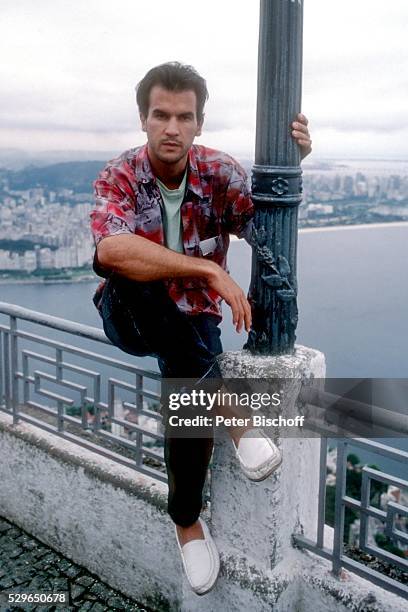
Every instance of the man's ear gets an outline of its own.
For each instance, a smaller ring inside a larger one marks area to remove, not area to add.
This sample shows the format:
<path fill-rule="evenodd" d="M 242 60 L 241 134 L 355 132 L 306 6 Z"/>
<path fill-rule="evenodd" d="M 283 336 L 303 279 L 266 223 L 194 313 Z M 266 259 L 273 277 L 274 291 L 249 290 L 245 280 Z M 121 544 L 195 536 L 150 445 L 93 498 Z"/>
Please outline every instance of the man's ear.
<path fill-rule="evenodd" d="M 140 111 L 139 115 L 142 129 L 142 131 L 146 132 L 146 119 L 142 113 Z"/>
<path fill-rule="evenodd" d="M 201 119 L 198 123 L 197 131 L 196 132 L 196 136 L 201 136 L 202 132 L 203 122 L 204 124 L 204 119 L 205 115 L 203 114 Z"/>

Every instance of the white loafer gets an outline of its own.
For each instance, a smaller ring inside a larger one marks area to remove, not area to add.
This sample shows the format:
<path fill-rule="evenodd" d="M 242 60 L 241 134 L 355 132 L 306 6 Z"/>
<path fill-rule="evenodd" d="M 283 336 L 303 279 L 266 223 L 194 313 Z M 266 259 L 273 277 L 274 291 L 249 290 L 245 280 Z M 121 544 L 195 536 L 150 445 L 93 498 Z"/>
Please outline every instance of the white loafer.
<path fill-rule="evenodd" d="M 237 447 L 233 440 L 234 447 L 243 472 L 250 480 L 257 481 L 261 481 L 265 479 L 274 471 L 278 468 L 282 461 L 282 457 L 281 453 L 277 447 L 272 441 L 261 429 L 253 428 L 244 433 L 240 439 Z"/>
<path fill-rule="evenodd" d="M 212 589 L 217 579 L 220 567 L 219 553 L 213 540 L 206 524 L 200 517 L 199 519 L 204 535 L 204 539 L 193 540 L 180 547 L 176 525 L 175 528 L 176 540 L 180 551 L 184 569 L 189 583 L 193 591 L 199 595 L 203 595 Z"/>

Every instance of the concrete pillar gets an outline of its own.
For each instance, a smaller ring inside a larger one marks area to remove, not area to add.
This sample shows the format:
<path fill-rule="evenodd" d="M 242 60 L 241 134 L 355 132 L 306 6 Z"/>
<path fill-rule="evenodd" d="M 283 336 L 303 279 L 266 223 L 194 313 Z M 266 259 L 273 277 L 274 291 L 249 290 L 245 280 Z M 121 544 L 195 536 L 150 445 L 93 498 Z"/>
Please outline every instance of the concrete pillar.
<path fill-rule="evenodd" d="M 301 553 L 292 547 L 291 533 L 306 533 L 312 538 L 316 536 L 320 439 L 288 438 L 275 439 L 283 454 L 283 463 L 269 478 L 259 483 L 249 481 L 241 471 L 229 436 L 225 431 L 216 441 L 211 476 L 211 529 L 221 554 L 223 579 L 219 580 L 217 588 L 203 599 L 184 593 L 184 610 L 215 610 L 233 600 L 236 609 L 277 610 L 293 610 L 300 569 L 295 567 Z M 284 400 L 283 416 L 289 417 L 298 414 L 297 397 L 302 381 L 325 377 L 325 360 L 322 352 L 296 345 L 295 354 L 265 357 L 255 356 L 246 351 L 231 352 L 221 355 L 221 367 L 224 378 L 242 378 L 254 380 L 253 392 L 259 391 L 255 379 L 279 380 Z"/>

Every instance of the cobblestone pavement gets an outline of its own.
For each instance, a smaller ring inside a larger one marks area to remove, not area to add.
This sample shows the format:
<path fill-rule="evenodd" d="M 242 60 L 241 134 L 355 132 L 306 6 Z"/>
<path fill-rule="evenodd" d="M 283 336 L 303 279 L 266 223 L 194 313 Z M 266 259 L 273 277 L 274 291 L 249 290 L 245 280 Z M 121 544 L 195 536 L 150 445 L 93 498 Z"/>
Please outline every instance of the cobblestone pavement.
<path fill-rule="evenodd" d="M 95 575 L 75 564 L 11 523 L 0 517 L 0 612 L 32 611 L 47 612 L 56 611 L 101 612 L 121 610 L 129 612 L 154 612 L 150 609 L 146 608 L 105 584 Z M 26 592 L 34 593 L 49 592 L 69 592 L 69 604 L 48 604 L 8 604 L 4 591 L 13 593 Z"/>

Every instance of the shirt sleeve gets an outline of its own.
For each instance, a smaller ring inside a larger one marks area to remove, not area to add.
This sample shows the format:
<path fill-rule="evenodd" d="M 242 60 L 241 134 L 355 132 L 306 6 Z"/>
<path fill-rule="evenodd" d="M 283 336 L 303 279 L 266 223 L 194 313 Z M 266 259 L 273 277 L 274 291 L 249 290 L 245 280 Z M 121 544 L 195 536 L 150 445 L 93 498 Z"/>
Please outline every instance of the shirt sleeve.
<path fill-rule="evenodd" d="M 254 206 L 251 197 L 247 176 L 245 170 L 234 160 L 231 174 L 226 193 L 226 202 L 224 218 L 225 226 L 228 232 L 246 240 L 250 244 L 252 233 L 254 210 Z"/>
<path fill-rule="evenodd" d="M 93 184 L 95 199 L 95 208 L 90 212 L 92 234 L 96 245 L 105 237 L 120 234 L 134 234 L 136 225 L 135 220 L 135 194 L 132 185 L 132 173 L 130 168 L 125 162 L 121 162 L 120 158 L 109 163 L 100 173 L 97 179 Z"/>

